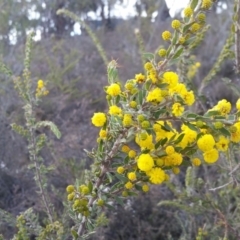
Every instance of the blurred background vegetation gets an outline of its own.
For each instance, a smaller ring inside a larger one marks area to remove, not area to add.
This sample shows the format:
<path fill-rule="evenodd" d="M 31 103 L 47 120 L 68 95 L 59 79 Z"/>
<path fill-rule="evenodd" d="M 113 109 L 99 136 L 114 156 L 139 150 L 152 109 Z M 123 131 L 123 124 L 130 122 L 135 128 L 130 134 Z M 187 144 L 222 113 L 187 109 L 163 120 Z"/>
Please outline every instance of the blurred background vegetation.
<path fill-rule="evenodd" d="M 97 131 L 89 122 L 93 112 L 104 111 L 106 104 L 103 88 L 107 84 L 106 75 L 106 67 L 94 44 L 81 24 L 76 24 L 71 19 L 55 14 L 58 9 L 65 8 L 73 12 L 89 25 L 98 38 L 106 52 L 108 59 L 116 59 L 119 64 L 119 72 L 120 80 L 124 81 L 134 77 L 136 73 L 142 72 L 142 62 L 140 53 L 139 42 L 135 34 L 137 28 L 141 34 L 145 52 L 154 52 L 164 43 L 161 38 L 161 32 L 170 28 L 172 17 L 181 18 L 181 9 L 175 12 L 175 16 L 169 12 L 171 5 L 167 5 L 164 0 L 140 0 L 134 1 L 114 0 L 0 0 L 0 57 L 3 62 L 12 69 L 15 76 L 20 75 L 23 67 L 24 46 L 27 34 L 32 31 L 36 32 L 33 50 L 31 69 L 33 80 L 43 79 L 47 81 L 50 93 L 39 106 L 37 112 L 40 120 L 50 120 L 56 123 L 62 133 L 62 138 L 58 140 L 51 136 L 51 143 L 42 153 L 47 165 L 52 166 L 54 170 L 49 175 L 51 197 L 58 214 L 66 214 L 66 226 L 71 227 L 71 221 L 63 209 L 65 187 L 81 177 L 84 171 L 84 167 L 88 167 L 90 163 L 83 151 L 84 147 L 89 150 L 95 146 Z M 197 214 L 193 214 L 185 209 L 180 209 L 170 206 L 156 206 L 160 200 L 171 200 L 180 198 L 179 192 L 185 192 L 184 177 L 180 175 L 176 180 L 177 190 L 168 186 L 153 188 L 150 193 L 128 201 L 124 207 L 116 206 L 114 211 L 108 211 L 109 224 L 98 232 L 92 239 L 192 239 L 198 234 L 199 226 L 210 232 L 211 223 L 219 221 L 214 210 L 208 212 L 203 209 Z M 23 125 L 22 106 L 11 82 L 4 75 L 0 75 L 0 223 L 0 231 L 7 240 L 13 236 L 15 229 L 15 216 L 31 207 L 39 214 L 39 218 L 43 219 L 40 201 L 36 193 L 36 186 L 32 180 L 33 175 L 28 166 L 29 162 L 26 145 L 23 139 L 11 130 L 10 123 L 15 122 Z M 202 80 L 211 68 L 218 56 L 228 36 L 231 23 L 231 11 L 234 1 L 218 0 L 207 14 L 207 22 L 211 27 L 199 47 L 193 50 L 192 55 L 194 62 L 200 62 L 201 66 L 192 80 L 196 88 L 200 85 Z M 225 61 L 212 83 L 204 89 L 206 107 L 212 106 L 219 100 L 223 98 L 233 102 L 237 97 L 231 90 L 227 90 L 221 79 L 226 77 L 235 81 L 233 61 Z M 220 170 L 216 167 L 202 169 L 196 174 L 205 175 L 214 173 L 217 179 Z M 232 204 L 229 198 L 223 203 L 219 202 L 220 196 L 216 195 L 216 205 L 220 204 L 220 208 L 228 203 Z M 222 210 L 226 215 L 231 213 L 230 209 L 224 208 Z M 129 3 L 134 6 L 128 17 Z M 186 194 L 186 206 L 190 206 L 187 192 Z M 211 184 L 213 179 L 203 180 Z M 204 239 L 216 239 L 206 235 Z M 206 186 L 202 192 L 208 191 Z"/>

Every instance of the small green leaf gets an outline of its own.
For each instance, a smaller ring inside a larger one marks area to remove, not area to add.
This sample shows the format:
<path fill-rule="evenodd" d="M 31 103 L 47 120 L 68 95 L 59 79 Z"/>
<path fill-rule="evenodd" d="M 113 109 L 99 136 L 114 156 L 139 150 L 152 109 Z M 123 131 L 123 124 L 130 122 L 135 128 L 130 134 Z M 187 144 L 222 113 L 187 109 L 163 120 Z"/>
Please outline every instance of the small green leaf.
<path fill-rule="evenodd" d="M 115 175 L 117 178 L 123 182 L 126 182 L 128 180 L 127 177 L 124 177 L 126 176 L 121 174 L 115 173 Z"/>
<path fill-rule="evenodd" d="M 178 36 L 180 34 L 176 31 L 175 30 L 174 35 L 172 39 L 172 44 L 175 45 L 178 39 Z"/>
<path fill-rule="evenodd" d="M 192 124 L 188 122 L 184 122 L 185 125 L 189 127 L 187 128 L 191 128 L 190 129 L 197 132 L 198 130 L 199 129 Z"/>
<path fill-rule="evenodd" d="M 143 90 L 140 90 L 138 93 L 138 101 L 141 106 L 143 102 Z"/>
<path fill-rule="evenodd" d="M 162 129 L 168 132 L 171 132 L 172 130 L 172 128 L 166 123 L 168 122 L 164 122 L 164 126 L 161 126 Z"/>
<path fill-rule="evenodd" d="M 194 11 L 198 3 L 198 0 L 192 0 L 190 6 Z"/>
<path fill-rule="evenodd" d="M 183 51 L 183 48 L 181 48 L 173 55 L 172 59 L 176 59 L 180 57 Z"/>
<path fill-rule="evenodd" d="M 172 48 L 171 44 L 167 50 L 166 55 L 166 57 L 170 57 L 168 56 L 170 55 Z"/>
<path fill-rule="evenodd" d="M 77 240 L 78 239 L 78 235 L 76 231 L 72 229 L 71 231 L 72 237 L 73 235 L 74 240 Z"/>
<path fill-rule="evenodd" d="M 166 138 L 159 140 L 155 145 L 155 149 L 158 149 L 160 147 L 158 146 L 163 146 L 168 140 L 168 138 Z"/>
<path fill-rule="evenodd" d="M 108 172 L 107 171 L 106 175 L 110 183 L 112 183 L 113 179 L 113 175 Z"/>
<path fill-rule="evenodd" d="M 135 189 L 139 191 L 142 191 L 142 187 L 140 185 L 136 184 L 135 185 Z"/>
<path fill-rule="evenodd" d="M 37 130 L 38 129 L 42 127 L 49 127 L 50 129 L 55 135 L 59 140 L 61 136 L 61 133 L 58 128 L 53 122 L 49 121 L 39 121 L 41 122 L 37 122 L 35 126 Z"/>
<path fill-rule="evenodd" d="M 192 118 L 196 119 L 198 116 L 199 115 L 191 113 L 187 115 L 187 118 Z"/>
<path fill-rule="evenodd" d="M 158 119 L 162 114 L 166 113 L 167 110 L 166 109 L 162 109 L 156 112 L 154 112 L 154 115 L 155 119 Z"/>
<path fill-rule="evenodd" d="M 219 117 L 220 113 L 219 111 L 211 110 L 213 111 L 208 111 L 208 112 L 204 114 L 204 116 L 209 117 L 218 115 Z"/>
<path fill-rule="evenodd" d="M 129 156 L 126 156 L 124 159 L 124 164 L 128 164 L 130 159 Z"/>
<path fill-rule="evenodd" d="M 225 136 L 228 137 L 232 136 L 231 135 L 231 134 L 226 128 L 222 128 L 218 130 Z"/>
<path fill-rule="evenodd" d="M 185 135 L 183 132 L 182 134 L 180 134 L 176 140 L 175 142 L 174 140 L 174 144 L 176 144 L 180 143 Z"/>
<path fill-rule="evenodd" d="M 91 194 L 93 187 L 93 185 L 91 181 L 90 181 L 89 180 L 88 187 Z"/>
<path fill-rule="evenodd" d="M 150 61 L 154 59 L 154 54 L 149 52 L 145 52 L 147 53 L 143 53 L 142 56 L 144 59 Z"/>

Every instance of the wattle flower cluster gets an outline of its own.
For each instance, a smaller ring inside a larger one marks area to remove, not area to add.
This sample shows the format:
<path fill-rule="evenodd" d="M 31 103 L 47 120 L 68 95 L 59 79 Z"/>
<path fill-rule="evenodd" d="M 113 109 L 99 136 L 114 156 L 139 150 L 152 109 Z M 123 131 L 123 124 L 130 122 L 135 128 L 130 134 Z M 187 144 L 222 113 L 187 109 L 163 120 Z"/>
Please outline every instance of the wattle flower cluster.
<path fill-rule="evenodd" d="M 123 87 L 118 83 L 111 83 L 105 88 L 109 105 L 109 110 L 107 114 L 103 113 L 95 113 L 92 119 L 92 123 L 97 127 L 102 127 L 99 133 L 99 137 L 98 142 L 107 148 L 108 142 L 123 133 L 123 139 L 115 156 L 118 160 L 113 160 L 116 171 L 116 174 L 122 175 L 122 185 L 125 189 L 122 195 L 127 196 L 129 191 L 135 189 L 140 189 L 145 192 L 149 189 L 147 184 L 160 184 L 168 180 L 171 172 L 178 175 L 182 164 L 190 164 L 196 166 L 200 166 L 203 160 L 207 163 L 211 164 L 216 162 L 219 158 L 221 152 L 226 152 L 231 141 L 234 142 L 240 142 L 240 122 L 235 122 L 232 124 L 225 124 L 231 110 L 231 104 L 225 99 L 218 102 L 218 104 L 206 113 L 206 117 L 194 115 L 196 119 L 188 119 L 188 115 L 185 114 L 185 109 L 196 101 L 193 91 L 187 89 L 186 85 L 181 80 L 176 72 L 169 71 L 159 74 L 156 65 L 152 62 L 147 62 L 145 65 L 146 74 L 136 74 L 134 79 L 128 80 Z M 183 122 L 181 128 L 176 128 L 175 124 L 178 120 Z M 240 109 L 240 101 L 238 101 L 236 107 Z"/>
<path fill-rule="evenodd" d="M 93 125 L 100 128 L 98 140 L 98 150 L 89 154 L 95 159 L 96 175 L 103 181 L 103 175 L 107 174 L 106 183 L 117 182 L 114 186 L 105 191 L 97 189 L 92 190 L 91 183 L 89 189 L 82 188 L 78 191 L 72 187 L 69 191 L 71 200 L 91 198 L 92 196 L 102 203 L 100 195 L 110 196 L 121 190 L 123 196 L 132 195 L 134 191 L 148 192 L 150 184 L 161 184 L 169 180 L 170 173 L 179 174 L 182 165 L 187 166 L 192 165 L 198 167 L 204 162 L 208 164 L 213 164 L 224 154 L 228 151 L 230 144 L 240 143 L 240 99 L 236 104 L 237 113 L 231 114 L 231 103 L 224 99 L 202 116 L 189 112 L 188 108 L 194 104 L 197 97 L 192 90 L 187 87 L 186 80 L 175 72 L 166 68 L 167 62 L 175 57 L 171 47 L 174 46 L 176 51 L 183 51 L 182 45 L 187 44 L 185 41 L 202 29 L 205 22 L 205 14 L 201 11 L 211 8 L 212 1 L 206 0 L 202 4 L 196 17 L 193 16 L 195 10 L 188 6 L 184 11 L 184 21 L 174 20 L 171 24 L 175 32 L 163 31 L 162 39 L 171 43 L 169 49 L 160 49 L 157 54 L 165 59 L 156 64 L 154 57 L 145 63 L 144 68 L 145 72 L 136 74 L 134 78 L 127 80 L 124 85 L 118 82 L 117 75 L 117 65 L 114 60 L 109 64 L 108 73 L 109 84 L 104 88 L 109 109 L 107 113 L 99 112 L 94 114 L 91 120 Z M 75 204 L 82 212 L 89 213 L 84 204 Z M 184 27 L 188 22 L 188 28 Z"/>

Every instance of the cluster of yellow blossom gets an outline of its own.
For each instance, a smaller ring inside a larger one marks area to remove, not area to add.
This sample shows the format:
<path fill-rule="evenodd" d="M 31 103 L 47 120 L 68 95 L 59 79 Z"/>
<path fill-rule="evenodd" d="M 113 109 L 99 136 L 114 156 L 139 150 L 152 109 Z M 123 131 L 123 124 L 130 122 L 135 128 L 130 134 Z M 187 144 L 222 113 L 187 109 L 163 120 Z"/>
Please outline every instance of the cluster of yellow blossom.
<path fill-rule="evenodd" d="M 200 166 L 203 159 L 207 163 L 211 164 L 216 162 L 219 158 L 219 152 L 227 152 L 230 142 L 240 142 L 240 122 L 237 121 L 230 126 L 226 125 L 223 119 L 228 119 L 231 109 L 231 104 L 225 99 L 219 101 L 217 105 L 208 111 L 209 116 L 209 122 L 205 119 L 193 121 L 186 120 L 178 131 L 173 124 L 180 117 L 184 116 L 185 108 L 192 105 L 195 101 L 195 97 L 193 91 L 187 89 L 184 83 L 175 72 L 169 71 L 159 74 L 156 67 L 153 62 L 147 62 L 144 67 L 147 74 L 140 73 L 135 75 L 135 78 L 127 81 L 123 89 L 120 83 L 112 83 L 106 87 L 107 99 L 109 99 L 109 109 L 107 114 L 99 112 L 94 114 L 92 118 L 92 123 L 97 127 L 101 127 L 98 141 L 106 142 L 112 138 L 117 130 L 113 129 L 121 129 L 132 134 L 130 139 L 126 143 L 121 145 L 121 151 L 125 160 L 117 164 L 116 170 L 117 174 L 124 175 L 126 180 L 123 184 L 124 190 L 123 195 L 127 197 L 128 191 L 140 185 L 141 189 L 146 192 L 149 188 L 148 184 L 160 184 L 169 179 L 168 174 L 170 170 L 175 174 L 180 173 L 180 167 L 184 162 L 196 166 Z M 240 111 L 240 99 L 236 104 L 237 110 Z M 215 114 L 221 118 L 216 120 L 211 116 Z M 134 148 L 130 147 L 133 143 L 133 139 L 136 144 Z M 163 112 L 158 115 L 158 111 Z"/>
<path fill-rule="evenodd" d="M 37 84 L 36 93 L 36 97 L 39 97 L 48 95 L 49 92 L 46 88 L 45 84 L 43 80 L 38 80 Z"/>
<path fill-rule="evenodd" d="M 173 48 L 183 50 L 183 46 L 192 35 L 201 30 L 206 18 L 203 12 L 212 6 L 212 0 L 203 0 L 198 13 L 194 17 L 194 10 L 189 6 L 183 10 L 184 17 L 183 21 L 173 20 L 171 25 L 175 32 L 166 31 L 162 32 L 162 38 L 171 44 L 169 49 L 159 49 L 158 55 L 165 59 L 157 63 L 152 59 L 145 63 L 144 68 L 145 72 L 136 74 L 134 78 L 128 80 L 123 87 L 114 77 L 109 78 L 109 85 L 105 87 L 109 108 L 107 113 L 99 112 L 95 113 L 91 119 L 93 125 L 100 128 L 98 140 L 99 147 L 95 155 L 97 159 L 97 166 L 103 160 L 104 172 L 100 167 L 96 173 L 103 176 L 106 167 L 114 171 L 119 181 L 116 186 L 123 189 L 122 196 L 126 197 L 133 190 L 149 191 L 150 184 L 161 184 L 169 179 L 169 173 L 179 174 L 181 165 L 192 165 L 198 167 L 204 162 L 211 164 L 216 162 L 222 154 L 228 151 L 230 143 L 240 143 L 240 98 L 236 104 L 237 113 L 230 115 L 232 108 L 231 103 L 224 99 L 202 116 L 185 111 L 188 107 L 193 105 L 195 101 L 195 93 L 186 86 L 186 79 L 182 79 L 177 73 L 168 69 L 164 72 L 165 66 L 173 58 Z M 67 187 L 68 200 L 73 202 L 73 210 L 88 217 L 89 211 L 86 201 L 89 195 L 96 197 L 90 185 L 82 185 L 77 188 L 71 185 Z M 196 63 L 191 70 L 190 79 L 195 74 L 201 63 Z M 45 88 L 43 81 L 39 79 L 38 86 L 38 92 Z M 98 206 L 104 206 L 104 201 L 100 198 L 95 201 Z M 113 176 L 112 171 L 109 175 Z"/>

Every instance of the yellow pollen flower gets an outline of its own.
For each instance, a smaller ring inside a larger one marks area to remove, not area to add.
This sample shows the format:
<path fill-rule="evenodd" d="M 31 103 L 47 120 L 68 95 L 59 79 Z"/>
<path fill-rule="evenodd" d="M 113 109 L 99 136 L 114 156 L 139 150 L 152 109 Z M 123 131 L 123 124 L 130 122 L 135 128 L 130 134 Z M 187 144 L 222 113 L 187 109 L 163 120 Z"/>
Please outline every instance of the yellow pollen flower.
<path fill-rule="evenodd" d="M 178 20 L 173 20 L 171 24 L 172 28 L 176 30 L 180 28 L 181 26 L 181 22 Z"/>
<path fill-rule="evenodd" d="M 152 158 L 150 154 L 141 154 L 138 159 L 137 163 L 138 167 L 140 170 L 145 172 L 149 171 L 153 168 L 154 164 L 153 158 Z"/>
<path fill-rule="evenodd" d="M 162 101 L 163 99 L 162 95 L 161 94 L 161 89 L 157 87 L 156 88 L 149 92 L 146 99 L 148 103 L 149 102 L 153 102 L 158 103 Z"/>
<path fill-rule="evenodd" d="M 149 186 L 146 184 L 145 183 L 142 187 L 143 192 L 148 192 L 149 190 Z"/>
<path fill-rule="evenodd" d="M 145 76 L 144 75 L 140 73 L 141 74 L 136 74 L 135 77 L 136 82 L 139 83 L 143 83 L 145 80 Z"/>
<path fill-rule="evenodd" d="M 171 34 L 169 31 L 164 31 L 162 34 L 162 36 L 163 40 L 167 41 L 170 40 L 172 35 Z"/>
<path fill-rule="evenodd" d="M 236 103 L 236 107 L 239 112 L 240 110 L 240 98 L 239 98 Z"/>
<path fill-rule="evenodd" d="M 183 12 L 185 17 L 191 17 L 193 13 L 193 9 L 190 7 L 186 7 Z"/>
<path fill-rule="evenodd" d="M 201 160 L 199 158 L 195 158 L 192 160 L 192 164 L 195 166 L 200 166 L 201 164 Z"/>
<path fill-rule="evenodd" d="M 106 92 L 111 96 L 118 96 L 121 92 L 120 86 L 116 83 L 114 83 L 109 86 L 108 87 Z"/>
<path fill-rule="evenodd" d="M 117 168 L 117 173 L 122 174 L 124 173 L 125 169 L 124 167 L 120 166 Z"/>
<path fill-rule="evenodd" d="M 135 181 L 136 179 L 136 173 L 134 172 L 129 172 L 128 175 L 128 179 L 131 181 Z"/>
<path fill-rule="evenodd" d="M 174 88 L 178 83 L 178 79 L 179 79 L 177 74 L 173 72 L 165 72 L 163 75 L 163 83 L 168 83 L 170 88 Z"/>
<path fill-rule="evenodd" d="M 147 173 L 147 174 L 149 177 L 151 183 L 156 184 L 161 184 L 165 179 L 165 173 L 161 168 L 155 167 L 157 168 L 153 168 L 148 172 Z"/>
<path fill-rule="evenodd" d="M 128 189 L 132 189 L 133 188 L 133 184 L 131 182 L 127 182 L 125 185 L 125 188 Z"/>
<path fill-rule="evenodd" d="M 122 109 L 119 107 L 115 105 L 111 106 L 110 106 L 109 110 L 109 114 L 112 115 L 118 115 L 122 113 Z"/>
<path fill-rule="evenodd" d="M 98 112 L 99 113 L 94 113 L 93 117 L 91 118 L 92 122 L 93 125 L 97 127 L 102 127 L 105 123 L 107 120 L 106 115 L 104 113 Z"/>
<path fill-rule="evenodd" d="M 210 134 L 206 134 L 204 135 L 200 138 L 199 138 L 197 142 L 198 148 L 204 152 L 208 151 L 212 149 L 213 149 L 214 145 L 215 145 L 215 141 L 212 135 Z"/>
<path fill-rule="evenodd" d="M 219 155 L 218 151 L 214 148 L 210 150 L 205 152 L 204 153 L 203 155 L 205 162 L 210 163 L 214 163 L 218 160 L 219 156 Z"/>
<path fill-rule="evenodd" d="M 184 111 L 184 107 L 179 103 L 174 103 L 172 107 L 172 114 L 177 117 L 182 115 Z"/>

